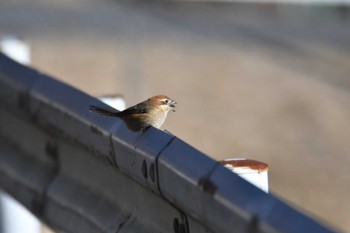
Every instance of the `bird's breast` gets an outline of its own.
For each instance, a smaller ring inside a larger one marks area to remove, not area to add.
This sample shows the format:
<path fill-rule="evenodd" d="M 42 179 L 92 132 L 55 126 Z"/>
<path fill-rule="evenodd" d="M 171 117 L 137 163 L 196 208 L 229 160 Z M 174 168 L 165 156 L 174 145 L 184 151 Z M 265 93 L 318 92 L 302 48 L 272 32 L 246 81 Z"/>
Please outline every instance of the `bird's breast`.
<path fill-rule="evenodd" d="M 160 128 L 163 124 L 164 123 L 167 116 L 168 112 L 160 111 L 156 111 L 151 113 L 149 118 L 150 120 L 149 124 L 156 128 Z"/>

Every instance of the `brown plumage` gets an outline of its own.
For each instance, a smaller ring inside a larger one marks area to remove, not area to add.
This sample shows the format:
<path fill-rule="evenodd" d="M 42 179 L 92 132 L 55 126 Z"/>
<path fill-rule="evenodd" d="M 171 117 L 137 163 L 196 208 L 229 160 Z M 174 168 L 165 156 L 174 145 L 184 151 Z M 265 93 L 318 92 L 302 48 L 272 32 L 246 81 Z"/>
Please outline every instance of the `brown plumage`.
<path fill-rule="evenodd" d="M 150 98 L 140 103 L 130 107 L 124 110 L 125 111 L 110 110 L 95 106 L 90 105 L 90 111 L 95 112 L 101 115 L 108 116 L 120 117 L 132 131 L 138 131 L 147 129 L 150 126 L 157 128 L 161 127 L 165 120 L 169 111 L 175 111 L 175 107 L 176 101 L 164 95 L 158 95 Z"/>

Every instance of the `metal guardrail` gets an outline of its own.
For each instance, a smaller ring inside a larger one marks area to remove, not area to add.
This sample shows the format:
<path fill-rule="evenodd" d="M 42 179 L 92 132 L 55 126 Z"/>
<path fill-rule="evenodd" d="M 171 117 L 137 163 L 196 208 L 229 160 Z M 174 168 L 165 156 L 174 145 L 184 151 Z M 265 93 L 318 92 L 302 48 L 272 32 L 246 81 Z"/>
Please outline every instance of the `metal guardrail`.
<path fill-rule="evenodd" d="M 34 70 L 21 65 L 0 54 L 0 187 L 14 197 L 39 218 L 53 228 L 62 232 L 86 233 L 91 232 L 131 233 L 143 232 L 162 233 L 168 232 L 182 233 L 277 232 L 306 233 L 315 232 L 334 232 L 321 224 L 289 206 L 272 195 L 265 193 L 173 135 L 151 128 L 145 132 L 132 132 L 117 118 L 103 118 L 91 113 L 87 110 L 89 104 L 103 104 L 96 99 Z"/>

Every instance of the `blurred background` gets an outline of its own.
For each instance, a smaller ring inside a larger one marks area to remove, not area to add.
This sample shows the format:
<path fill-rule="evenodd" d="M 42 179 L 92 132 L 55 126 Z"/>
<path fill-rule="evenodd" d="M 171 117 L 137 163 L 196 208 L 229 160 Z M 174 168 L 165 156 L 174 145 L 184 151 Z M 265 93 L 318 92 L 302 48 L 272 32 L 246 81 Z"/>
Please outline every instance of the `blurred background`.
<path fill-rule="evenodd" d="M 350 232 L 350 116 L 350 5 L 330 1 L 322 4 L 299 3 L 252 3 L 220 1 L 139 1 L 95 0 L 1 0 L 0 5 L 0 36 L 9 35 L 17 36 L 30 45 L 33 67 L 94 96 L 109 94 L 123 94 L 128 107 L 153 95 L 164 94 L 176 99 L 179 104 L 177 112 L 169 116 L 164 128 L 203 152 L 216 159 L 233 158 L 249 158 L 269 163 L 270 191 L 305 212 L 345 232 Z"/>

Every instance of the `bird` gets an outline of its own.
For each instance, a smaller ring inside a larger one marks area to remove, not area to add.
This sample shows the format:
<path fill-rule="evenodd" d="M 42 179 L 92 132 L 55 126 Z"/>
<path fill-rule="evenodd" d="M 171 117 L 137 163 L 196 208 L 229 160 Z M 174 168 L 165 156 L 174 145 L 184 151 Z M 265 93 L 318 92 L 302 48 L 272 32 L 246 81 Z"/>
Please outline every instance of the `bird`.
<path fill-rule="evenodd" d="M 159 129 L 163 124 L 167 116 L 170 111 L 175 112 L 175 108 L 177 103 L 176 101 L 164 95 L 156 95 L 146 100 L 128 108 L 122 111 L 112 110 L 92 105 L 89 105 L 89 110 L 104 116 L 118 117 L 122 119 L 130 130 L 135 131 L 145 131 L 151 126 Z"/>

